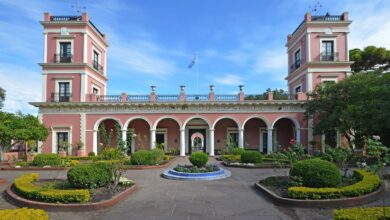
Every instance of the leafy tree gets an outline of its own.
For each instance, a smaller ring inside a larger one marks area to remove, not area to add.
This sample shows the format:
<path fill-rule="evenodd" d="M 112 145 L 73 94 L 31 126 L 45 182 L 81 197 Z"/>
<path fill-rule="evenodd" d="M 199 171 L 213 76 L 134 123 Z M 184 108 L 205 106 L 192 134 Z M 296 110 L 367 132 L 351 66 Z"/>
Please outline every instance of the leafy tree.
<path fill-rule="evenodd" d="M 249 95 L 245 97 L 245 100 L 266 100 L 268 96 L 268 93 L 272 92 L 273 94 L 273 98 L 276 100 L 283 100 L 288 99 L 288 95 L 287 92 L 282 89 L 277 89 L 271 90 L 273 89 L 269 88 L 265 92 L 261 94 Z"/>
<path fill-rule="evenodd" d="M 18 144 L 22 142 L 28 142 L 33 140 L 36 141 L 45 141 L 48 135 L 48 131 L 46 127 L 41 123 L 39 121 L 37 117 L 32 115 L 25 115 L 19 112 L 15 114 L 11 113 L 4 112 L 0 112 L 0 150 L 3 151 L 10 147 Z"/>
<path fill-rule="evenodd" d="M 382 141 L 385 145 L 390 146 L 390 138 L 388 135 L 390 132 L 390 110 L 390 74 L 381 75 L 374 73 L 369 73 L 363 74 L 359 73 L 352 76 L 336 84 L 327 84 L 322 86 L 318 86 L 312 94 L 308 94 L 311 99 L 306 103 L 306 115 L 313 116 L 315 121 L 314 134 L 324 134 L 336 128 L 345 135 L 351 146 L 352 136 L 357 147 L 363 147 L 366 139 L 373 135 L 379 135 Z"/>
<path fill-rule="evenodd" d="M 349 51 L 350 60 L 355 62 L 353 63 L 351 67 L 352 69 L 355 73 L 363 71 L 365 72 L 370 71 L 377 70 L 377 74 L 390 69 L 390 50 L 386 50 L 386 48 L 381 47 L 369 46 L 361 50 L 357 48 Z"/>
<path fill-rule="evenodd" d="M 4 100 L 5 102 L 5 97 L 6 93 L 4 89 L 0 87 L 0 109 L 2 109 L 3 105 Z"/>

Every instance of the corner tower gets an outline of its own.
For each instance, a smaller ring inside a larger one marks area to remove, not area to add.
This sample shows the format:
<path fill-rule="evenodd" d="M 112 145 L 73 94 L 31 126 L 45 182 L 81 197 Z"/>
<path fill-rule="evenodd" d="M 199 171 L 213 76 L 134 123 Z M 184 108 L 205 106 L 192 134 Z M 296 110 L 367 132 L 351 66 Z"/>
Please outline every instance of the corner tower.
<path fill-rule="evenodd" d="M 106 50 L 108 46 L 105 35 L 99 31 L 89 18 L 87 13 L 83 13 L 82 16 L 53 16 L 48 13 L 44 13 L 44 20 L 40 22 L 44 29 L 44 54 L 43 63 L 38 64 L 42 67 L 43 80 L 42 91 L 42 102 L 84 102 L 94 95 L 105 95 L 107 78 L 106 75 Z"/>
<path fill-rule="evenodd" d="M 295 29 L 293 33 L 288 35 L 286 44 L 288 56 L 288 75 L 286 78 L 288 82 L 289 94 L 296 94 L 300 92 L 305 93 L 313 91 L 320 83 L 327 81 L 337 82 L 345 78 L 351 71 L 350 66 L 353 62 L 349 61 L 348 37 L 350 21 L 349 22 L 348 13 L 345 12 L 341 15 L 331 15 L 327 14 L 323 16 L 314 16 L 310 13 L 306 13 L 303 20 L 299 26 Z"/>

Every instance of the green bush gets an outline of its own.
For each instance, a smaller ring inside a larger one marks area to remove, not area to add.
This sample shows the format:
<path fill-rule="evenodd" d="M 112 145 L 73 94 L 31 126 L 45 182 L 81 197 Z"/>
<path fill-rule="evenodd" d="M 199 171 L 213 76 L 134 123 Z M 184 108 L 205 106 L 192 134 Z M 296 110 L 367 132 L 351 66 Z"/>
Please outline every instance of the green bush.
<path fill-rule="evenodd" d="M 233 155 L 240 155 L 244 152 L 246 151 L 242 148 L 235 147 L 233 148 L 229 148 L 228 150 L 228 154 Z"/>
<path fill-rule="evenodd" d="M 34 166 L 42 167 L 45 166 L 60 166 L 62 165 L 62 161 L 61 157 L 57 154 L 47 153 L 49 154 L 40 154 L 36 155 L 31 165 Z"/>
<path fill-rule="evenodd" d="M 156 148 L 152 150 L 140 150 L 134 153 L 131 157 L 131 164 L 136 165 L 155 165 L 163 161 L 164 159 L 165 154 L 163 150 Z"/>
<path fill-rule="evenodd" d="M 380 181 L 379 177 L 375 174 L 364 170 L 354 170 L 354 174 L 356 178 L 360 179 L 360 181 L 354 184 L 340 188 L 321 188 L 299 187 L 288 187 L 288 197 L 296 199 L 310 199 L 314 200 L 325 199 L 335 199 L 345 197 L 354 197 L 364 195 L 368 193 L 372 192 L 377 189 L 380 185 Z"/>
<path fill-rule="evenodd" d="M 95 156 L 95 153 L 93 152 L 89 152 L 88 155 L 89 157 L 94 156 Z"/>
<path fill-rule="evenodd" d="M 341 183 L 341 175 L 339 169 L 333 163 L 319 159 L 308 159 L 310 160 L 299 161 L 294 163 L 290 171 L 290 176 L 299 177 L 304 181 L 302 182 L 303 186 L 310 187 L 315 187 L 319 188 L 324 187 L 335 187 Z"/>
<path fill-rule="evenodd" d="M 14 209 L 8 209 L 0 210 L 0 220 L 49 220 L 49 216 L 47 212 L 43 210 L 39 209 L 25 208 L 18 208 Z"/>
<path fill-rule="evenodd" d="M 333 210 L 333 216 L 334 220 L 390 220 L 390 214 L 389 216 L 390 211 L 390 207 L 385 207 L 386 217 L 383 216 L 383 207 L 368 207 L 366 208 L 355 208 L 341 209 L 337 209 Z"/>
<path fill-rule="evenodd" d="M 193 165 L 200 168 L 206 165 L 208 161 L 208 155 L 206 153 L 198 151 L 198 152 L 193 152 L 189 158 L 189 159 L 192 165 Z"/>
<path fill-rule="evenodd" d="M 155 165 L 156 163 L 153 156 L 151 152 L 146 150 L 140 150 L 136 152 L 131 156 L 131 164 L 136 165 Z"/>
<path fill-rule="evenodd" d="M 222 159 L 227 162 L 239 162 L 241 159 L 241 155 L 234 155 L 226 154 L 222 156 Z"/>
<path fill-rule="evenodd" d="M 112 164 L 99 162 L 89 164 L 83 164 L 76 166 L 72 168 L 68 171 L 67 176 L 69 183 L 76 188 L 89 189 L 105 186 L 111 182 L 113 174 L 113 168 Z"/>
<path fill-rule="evenodd" d="M 125 158 L 125 156 L 118 148 L 106 147 L 108 148 L 104 148 L 99 154 L 96 159 L 99 160 L 120 160 Z"/>
<path fill-rule="evenodd" d="M 64 203 L 82 202 L 86 202 L 90 200 L 90 195 L 88 190 L 81 189 L 79 190 L 74 190 L 52 189 L 45 189 L 41 188 L 33 183 L 39 179 L 39 174 L 35 173 L 25 174 L 18 177 L 14 180 L 14 185 L 17 191 L 22 195 L 30 199 L 34 199 L 46 202 L 57 203 L 57 202 Z"/>
<path fill-rule="evenodd" d="M 253 164 L 261 163 L 263 159 L 263 157 L 261 153 L 257 151 L 246 151 L 241 154 L 241 162 L 244 163 L 255 163 Z"/>

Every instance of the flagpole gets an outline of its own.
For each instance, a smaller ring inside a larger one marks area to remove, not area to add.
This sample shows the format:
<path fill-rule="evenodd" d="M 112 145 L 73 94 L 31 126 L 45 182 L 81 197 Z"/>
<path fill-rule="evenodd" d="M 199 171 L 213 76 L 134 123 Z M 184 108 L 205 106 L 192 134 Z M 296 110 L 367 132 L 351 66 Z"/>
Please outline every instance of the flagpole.
<path fill-rule="evenodd" d="M 196 91 L 198 95 L 199 93 L 199 72 L 198 68 L 199 62 L 198 57 L 195 53 L 196 68 Z"/>

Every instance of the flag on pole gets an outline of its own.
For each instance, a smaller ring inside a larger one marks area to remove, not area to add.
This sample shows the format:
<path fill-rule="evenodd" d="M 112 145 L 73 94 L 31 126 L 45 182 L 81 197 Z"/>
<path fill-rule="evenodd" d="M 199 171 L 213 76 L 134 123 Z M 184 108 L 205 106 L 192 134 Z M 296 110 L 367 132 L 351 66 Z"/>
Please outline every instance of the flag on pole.
<path fill-rule="evenodd" d="M 193 59 L 189 65 L 188 68 L 191 69 L 197 62 L 197 56 L 195 55 Z"/>

